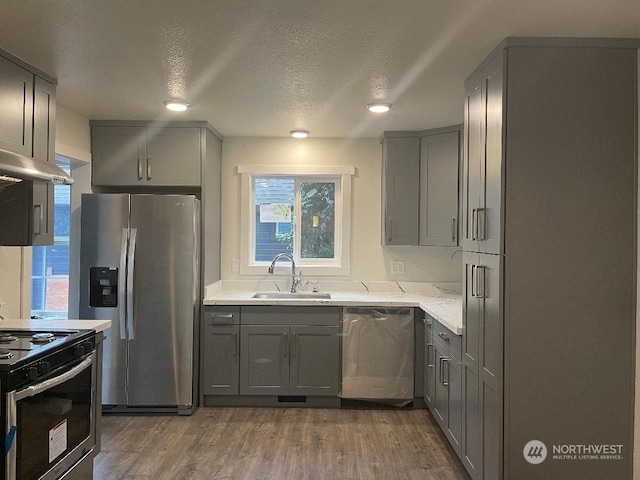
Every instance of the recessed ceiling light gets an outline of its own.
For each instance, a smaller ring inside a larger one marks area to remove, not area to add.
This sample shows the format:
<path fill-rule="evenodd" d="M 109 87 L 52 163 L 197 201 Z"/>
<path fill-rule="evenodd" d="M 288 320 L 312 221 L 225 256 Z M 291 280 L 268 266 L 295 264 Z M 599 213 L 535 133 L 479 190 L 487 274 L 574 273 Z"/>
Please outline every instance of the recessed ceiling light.
<path fill-rule="evenodd" d="M 383 102 L 374 102 L 376 103 L 371 103 L 367 105 L 367 109 L 372 112 L 377 113 L 384 113 L 389 111 L 392 106 L 392 104 L 391 103 Z"/>
<path fill-rule="evenodd" d="M 309 131 L 300 129 L 290 130 L 290 135 L 295 138 L 305 138 L 309 135 Z"/>
<path fill-rule="evenodd" d="M 170 110 L 178 112 L 185 111 L 189 106 L 189 104 L 183 101 L 179 100 L 170 100 L 164 102 L 166 108 Z"/>

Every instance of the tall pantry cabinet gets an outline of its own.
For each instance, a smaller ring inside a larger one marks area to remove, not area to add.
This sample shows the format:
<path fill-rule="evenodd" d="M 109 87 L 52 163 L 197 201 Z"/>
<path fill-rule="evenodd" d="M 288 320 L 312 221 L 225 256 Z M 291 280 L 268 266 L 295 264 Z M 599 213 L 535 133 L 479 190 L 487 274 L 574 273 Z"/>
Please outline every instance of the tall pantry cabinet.
<path fill-rule="evenodd" d="M 462 200 L 463 308 L 465 327 L 463 355 L 464 428 L 462 442 L 462 461 L 474 479 L 538 479 L 542 478 L 631 479 L 633 454 L 637 183 L 637 39 L 507 38 L 466 80 Z"/>

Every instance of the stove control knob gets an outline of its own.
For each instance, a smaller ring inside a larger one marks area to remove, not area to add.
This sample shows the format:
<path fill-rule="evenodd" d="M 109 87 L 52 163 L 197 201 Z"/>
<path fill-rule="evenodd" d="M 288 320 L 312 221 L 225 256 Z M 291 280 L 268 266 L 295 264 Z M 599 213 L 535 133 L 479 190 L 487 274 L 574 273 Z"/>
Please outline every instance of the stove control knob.
<path fill-rule="evenodd" d="M 49 373 L 51 370 L 51 366 L 50 362 L 46 362 L 46 361 L 40 363 L 40 373 L 44 375 L 45 374 Z"/>
<path fill-rule="evenodd" d="M 35 380 L 38 378 L 39 374 L 38 367 L 34 365 L 33 366 L 29 366 L 27 369 L 27 378 L 30 380 Z"/>
<path fill-rule="evenodd" d="M 90 342 L 84 342 L 79 344 L 74 347 L 74 356 L 77 357 L 81 357 L 91 351 L 91 346 Z"/>

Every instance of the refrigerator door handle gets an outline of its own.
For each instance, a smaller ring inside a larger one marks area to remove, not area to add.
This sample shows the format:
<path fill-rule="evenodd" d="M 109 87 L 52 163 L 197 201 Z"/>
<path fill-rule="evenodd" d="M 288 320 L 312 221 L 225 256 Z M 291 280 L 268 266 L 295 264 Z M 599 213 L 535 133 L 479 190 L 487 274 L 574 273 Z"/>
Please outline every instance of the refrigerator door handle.
<path fill-rule="evenodd" d="M 118 307 L 119 321 L 120 339 L 126 339 L 126 328 L 125 324 L 126 318 L 126 283 L 127 275 L 126 271 L 127 265 L 127 253 L 128 233 L 128 229 L 123 228 L 121 234 L 121 241 L 120 256 L 118 276 Z"/>
<path fill-rule="evenodd" d="M 126 281 L 127 289 L 127 331 L 129 340 L 133 340 L 135 335 L 134 330 L 133 313 L 134 315 L 134 279 L 135 261 L 136 247 L 137 229 L 131 228 L 128 253 L 127 272 L 127 283 Z"/>

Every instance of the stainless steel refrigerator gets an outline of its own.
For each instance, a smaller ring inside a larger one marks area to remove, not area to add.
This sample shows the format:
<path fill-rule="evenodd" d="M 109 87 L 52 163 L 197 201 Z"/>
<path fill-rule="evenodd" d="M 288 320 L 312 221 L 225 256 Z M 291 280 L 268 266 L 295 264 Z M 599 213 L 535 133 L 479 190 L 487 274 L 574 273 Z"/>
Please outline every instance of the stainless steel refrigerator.
<path fill-rule="evenodd" d="M 195 335 L 200 303 L 200 280 L 199 255 L 200 224 L 199 201 L 191 195 L 112 194 L 83 194 L 82 199 L 81 218 L 80 319 L 112 319 L 112 327 L 107 332 L 104 348 L 102 399 L 104 411 L 152 412 L 174 411 L 180 414 L 191 414 L 194 406 Z"/>

